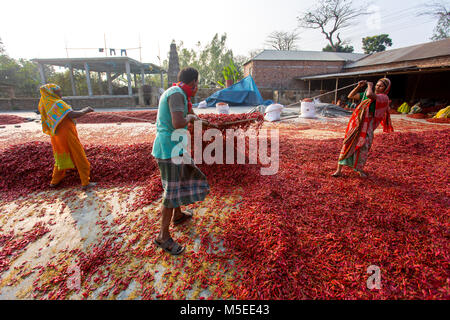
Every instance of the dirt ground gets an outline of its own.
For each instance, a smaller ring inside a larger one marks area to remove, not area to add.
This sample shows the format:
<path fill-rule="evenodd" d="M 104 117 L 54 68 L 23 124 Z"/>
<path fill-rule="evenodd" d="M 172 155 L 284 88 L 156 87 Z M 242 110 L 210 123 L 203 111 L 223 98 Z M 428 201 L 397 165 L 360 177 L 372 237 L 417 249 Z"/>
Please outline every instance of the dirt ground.
<path fill-rule="evenodd" d="M 11 256 L 9 268 L 0 273 L 0 299 L 51 299 L 64 297 L 70 299 L 155 299 L 169 296 L 176 299 L 206 299 L 219 289 L 222 299 L 234 298 L 227 288 L 227 281 L 232 282 L 240 271 L 233 268 L 233 257 L 225 254 L 226 263 L 200 264 L 185 261 L 186 256 L 172 257 L 156 248 L 152 241 L 158 230 L 160 200 L 136 212 L 130 209 L 141 187 L 96 188 L 85 192 L 76 187 L 35 193 L 27 197 L 8 202 L 0 200 L 0 235 L 12 232 L 20 239 L 29 239 L 21 236 L 40 230 L 36 226 L 46 226 L 42 236 L 28 240 L 17 253 Z M 174 237 L 184 244 L 189 257 L 194 258 L 201 246 L 200 235 L 207 231 L 213 238 L 222 231 L 213 226 L 229 212 L 236 211 L 241 196 L 239 189 L 226 199 L 208 197 L 206 201 L 194 207 L 194 219 L 180 227 L 171 227 Z M 155 133 L 155 125 L 146 123 L 90 124 L 76 125 L 82 144 L 132 144 L 153 141 Z M 305 119 L 298 118 L 275 123 L 266 123 L 263 128 L 278 128 L 281 134 L 289 133 L 292 138 L 329 139 L 342 137 L 348 118 L 320 119 Z M 18 127 L 9 124 L 0 130 L 0 152 L 11 145 L 34 141 L 49 141 L 48 137 L 44 135 L 38 122 L 27 122 Z M 101 263 L 105 257 L 113 257 L 111 264 L 88 278 L 82 278 L 77 288 L 77 276 L 69 278 L 57 278 L 71 268 L 77 268 L 84 256 L 84 263 Z M 397 131 L 412 131 L 433 130 L 450 127 L 444 124 L 433 124 L 399 115 L 393 115 L 393 124 Z M 208 274 L 222 277 L 224 281 L 222 288 L 204 287 L 200 279 L 193 279 L 182 269 L 176 274 L 172 266 L 187 264 Z M 109 252 L 110 248 L 98 249 L 99 241 L 112 235 L 124 245 L 115 252 Z M 212 204 L 219 201 L 225 204 L 221 215 L 211 212 Z M 226 249 L 218 243 L 216 251 L 225 253 Z M 67 288 L 65 295 L 61 296 L 61 288 Z M 113 259 L 119 252 L 121 259 Z M 97 245 L 98 254 L 92 251 Z M 376 135 L 382 133 L 378 128 Z"/>

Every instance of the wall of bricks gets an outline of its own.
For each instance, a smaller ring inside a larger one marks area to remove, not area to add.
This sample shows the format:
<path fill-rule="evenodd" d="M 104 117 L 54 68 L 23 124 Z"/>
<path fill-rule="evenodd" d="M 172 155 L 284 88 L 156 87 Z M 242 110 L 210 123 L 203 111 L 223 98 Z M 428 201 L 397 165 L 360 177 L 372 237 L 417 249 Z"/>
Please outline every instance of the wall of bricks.
<path fill-rule="evenodd" d="M 132 108 L 137 106 L 137 97 L 116 97 L 112 98 L 102 97 L 94 97 L 96 96 L 88 98 L 64 98 L 64 102 L 65 101 L 74 108 L 77 109 L 83 108 L 89 106 L 96 108 Z M 38 110 L 39 98 L 16 98 L 12 99 L 0 99 L 0 111 L 33 111 Z"/>
<path fill-rule="evenodd" d="M 4 99 L 0 99 L 0 111 L 21 111 L 19 110 L 33 111 L 37 110 L 38 106 L 39 100 L 38 98 L 16 98 L 8 99 L 10 98 L 6 98 Z"/>
<path fill-rule="evenodd" d="M 251 62 L 244 66 L 244 76 L 252 75 L 258 88 L 282 89 L 307 90 L 308 82 L 294 79 L 297 77 L 320 74 L 333 73 L 339 72 L 343 69 L 344 62 L 340 61 L 260 61 L 256 60 Z"/>
<path fill-rule="evenodd" d="M 199 88 L 197 93 L 192 102 L 194 103 L 198 103 L 204 100 L 214 93 L 222 89 L 220 88 Z"/>

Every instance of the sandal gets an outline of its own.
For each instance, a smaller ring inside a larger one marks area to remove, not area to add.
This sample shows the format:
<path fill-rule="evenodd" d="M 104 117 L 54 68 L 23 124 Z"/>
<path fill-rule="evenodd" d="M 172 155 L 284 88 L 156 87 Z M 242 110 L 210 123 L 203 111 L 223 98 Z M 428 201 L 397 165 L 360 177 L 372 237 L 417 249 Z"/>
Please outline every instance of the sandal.
<path fill-rule="evenodd" d="M 171 237 L 163 243 L 159 243 L 155 238 L 154 243 L 155 245 L 161 248 L 167 252 L 173 255 L 177 255 L 181 254 L 184 250 L 185 248 L 177 243 Z M 171 246 L 171 249 L 168 248 Z"/>
<path fill-rule="evenodd" d="M 342 173 L 334 173 L 330 176 L 337 178 L 335 177 L 341 177 L 342 175 Z"/>
<path fill-rule="evenodd" d="M 368 177 L 368 175 L 364 172 L 361 170 L 357 170 L 358 173 L 360 177 L 364 179 Z"/>
<path fill-rule="evenodd" d="M 90 182 L 88 185 L 82 186 L 82 190 L 86 191 L 87 190 L 92 187 L 96 186 L 98 184 L 94 182 Z"/>
<path fill-rule="evenodd" d="M 183 216 L 182 217 L 178 219 L 173 221 L 173 225 L 178 225 L 192 218 L 193 216 L 193 214 L 187 214 L 183 212 L 182 211 Z"/>

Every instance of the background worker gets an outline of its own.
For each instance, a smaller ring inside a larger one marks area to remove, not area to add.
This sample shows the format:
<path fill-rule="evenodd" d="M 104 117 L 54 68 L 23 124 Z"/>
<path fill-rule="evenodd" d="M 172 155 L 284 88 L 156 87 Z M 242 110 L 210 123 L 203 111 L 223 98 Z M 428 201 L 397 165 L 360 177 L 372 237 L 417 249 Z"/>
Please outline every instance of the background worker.
<path fill-rule="evenodd" d="M 79 139 L 75 124 L 72 120 L 94 111 L 92 108 L 88 107 L 80 111 L 74 111 L 67 103 L 62 100 L 62 92 L 60 87 L 55 84 L 47 84 L 40 87 L 40 92 L 41 96 L 38 109 L 41 116 L 42 128 L 44 133 L 50 135 L 55 162 L 50 187 L 56 187 L 64 177 L 67 169 L 72 169 L 76 167 L 80 176 L 82 188 L 86 190 L 87 188 L 96 185 L 90 181 L 90 164 L 87 158 L 83 147 Z"/>

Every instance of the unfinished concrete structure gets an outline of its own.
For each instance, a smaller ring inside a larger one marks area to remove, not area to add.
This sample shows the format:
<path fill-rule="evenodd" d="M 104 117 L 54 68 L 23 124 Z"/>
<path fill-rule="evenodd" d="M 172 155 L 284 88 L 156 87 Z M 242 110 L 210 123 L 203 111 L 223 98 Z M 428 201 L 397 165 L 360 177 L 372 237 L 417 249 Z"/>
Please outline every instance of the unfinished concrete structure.
<path fill-rule="evenodd" d="M 9 84 L 0 82 L 0 97 L 4 96 L 10 99 L 14 99 L 15 97 L 15 90 L 14 86 Z"/>
<path fill-rule="evenodd" d="M 109 106 L 114 107 L 118 104 L 125 107 L 131 107 L 142 103 L 144 99 L 133 93 L 133 84 L 136 91 L 146 85 L 145 80 L 145 75 L 150 74 L 162 74 L 166 71 L 152 63 L 142 63 L 131 58 L 125 56 L 123 57 L 106 57 L 84 58 L 66 58 L 44 59 L 31 59 L 38 64 L 42 85 L 47 82 L 44 66 L 48 65 L 68 68 L 71 82 L 73 96 L 64 98 L 76 106 L 82 106 L 89 104 L 95 103 L 99 106 Z M 85 72 L 88 91 L 88 96 L 78 96 L 74 79 L 74 70 L 82 70 Z M 108 93 L 104 94 L 101 89 L 101 95 L 94 95 L 91 79 L 91 72 L 96 72 L 99 79 L 102 79 L 102 75 L 106 73 L 106 79 L 108 86 Z M 128 91 L 126 95 L 114 95 L 112 81 L 124 74 L 126 75 Z M 140 79 L 140 84 L 138 81 L 138 76 Z"/>

